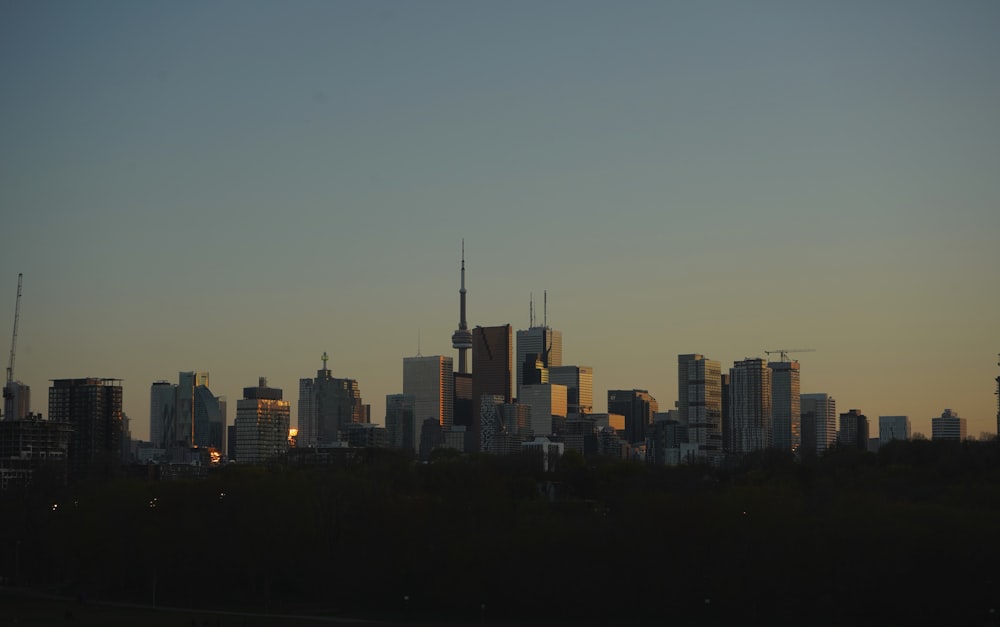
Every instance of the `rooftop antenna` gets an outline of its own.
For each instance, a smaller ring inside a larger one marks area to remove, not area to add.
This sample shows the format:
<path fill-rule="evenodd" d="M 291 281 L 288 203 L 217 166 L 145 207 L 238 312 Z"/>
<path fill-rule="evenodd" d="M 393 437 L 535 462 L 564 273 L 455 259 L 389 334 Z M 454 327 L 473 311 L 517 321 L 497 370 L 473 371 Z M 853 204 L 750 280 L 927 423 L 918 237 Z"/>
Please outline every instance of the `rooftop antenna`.
<path fill-rule="evenodd" d="M 533 293 L 529 293 L 529 328 L 534 328 L 534 321 L 533 298 Z"/>
<path fill-rule="evenodd" d="M 416 356 L 420 357 L 421 355 L 420 334 L 420 331 L 418 327 L 417 334 L 417 351 Z"/>
<path fill-rule="evenodd" d="M 543 327 L 547 327 L 547 289 L 543 293 Z"/>
<path fill-rule="evenodd" d="M 327 369 L 328 354 L 324 351 L 323 355 L 322 353 L 321 359 L 323 363 L 323 370 L 326 371 Z"/>

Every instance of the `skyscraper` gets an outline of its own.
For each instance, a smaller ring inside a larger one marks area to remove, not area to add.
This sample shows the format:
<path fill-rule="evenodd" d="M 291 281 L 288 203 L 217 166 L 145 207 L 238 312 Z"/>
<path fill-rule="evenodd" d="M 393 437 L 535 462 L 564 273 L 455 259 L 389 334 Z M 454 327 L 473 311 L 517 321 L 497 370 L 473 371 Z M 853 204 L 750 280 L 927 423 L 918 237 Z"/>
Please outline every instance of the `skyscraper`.
<path fill-rule="evenodd" d="M 722 450 L 722 383 L 720 362 L 710 360 L 699 354 L 680 354 L 678 358 L 678 421 L 687 427 L 688 442 L 697 446 L 697 456 L 716 460 L 720 458 Z"/>
<path fill-rule="evenodd" d="M 176 433 L 177 403 L 177 387 L 167 381 L 157 381 L 152 384 L 150 392 L 150 438 L 154 448 L 166 448 L 168 442 L 172 444 Z"/>
<path fill-rule="evenodd" d="M 767 364 L 772 372 L 772 402 L 773 446 L 781 450 L 794 452 L 798 450 L 801 444 L 801 431 L 800 376 L 799 363 L 795 361 L 780 361 Z"/>
<path fill-rule="evenodd" d="M 68 447 L 69 476 L 76 479 L 109 476 L 120 463 L 122 438 L 122 388 L 120 379 L 95 378 L 53 380 L 49 390 L 48 420 L 55 422 L 69 423 L 73 428 Z"/>
<path fill-rule="evenodd" d="M 449 430 L 453 427 L 454 379 L 452 358 L 445 356 L 416 356 L 403 359 L 403 393 L 414 397 L 414 418 L 416 422 L 416 433 L 420 433 L 424 421 L 429 418 L 434 419 L 442 430 Z M 413 450 L 417 453 L 420 449 L 419 437 Z"/>
<path fill-rule="evenodd" d="M 482 403 L 481 399 L 484 395 L 504 397 L 503 403 L 510 403 L 512 395 L 512 326 L 507 325 L 488 327 L 477 326 L 473 331 L 472 364 L 472 391 L 474 415 L 481 418 L 474 420 L 473 431 L 470 435 L 469 444 L 472 448 L 481 446 L 481 421 Z M 490 398 L 489 403 L 495 402 Z"/>
<path fill-rule="evenodd" d="M 167 446 L 208 447 L 222 452 L 226 420 L 226 398 L 215 396 L 208 387 L 208 372 L 181 372 L 178 376 L 176 411 L 176 428 L 173 433 L 166 433 L 174 438 L 167 442 Z"/>
<path fill-rule="evenodd" d="M 645 442 L 647 426 L 653 421 L 653 415 L 659 410 L 657 400 L 649 394 L 647 390 L 639 389 L 631 390 L 607 390 L 607 406 L 609 414 L 619 414 L 624 416 L 624 435 L 629 444 Z"/>
<path fill-rule="evenodd" d="M 845 413 L 841 413 L 839 419 L 838 440 L 838 445 L 843 446 L 847 446 L 861 450 L 867 450 L 869 437 L 869 425 L 867 417 L 857 409 L 852 409 Z"/>
<path fill-rule="evenodd" d="M 548 369 L 550 383 L 563 385 L 567 387 L 567 410 L 569 414 L 589 414 L 593 412 L 593 369 L 589 366 L 569 366 L 553 366 Z"/>
<path fill-rule="evenodd" d="M 517 330 L 517 348 L 516 361 L 518 365 L 517 378 L 517 395 L 520 396 L 520 389 L 523 382 L 523 372 L 521 368 L 526 356 L 530 354 L 538 354 L 543 365 L 547 368 L 562 366 L 562 336 L 561 332 L 546 326 L 531 326 L 528 330 Z"/>
<path fill-rule="evenodd" d="M 415 398 L 412 394 L 394 394 L 386 396 L 386 415 L 385 422 L 389 447 L 411 451 L 418 451 L 418 438 L 417 425 L 414 412 Z"/>
<path fill-rule="evenodd" d="M 893 440 L 909 440 L 911 435 L 911 425 L 908 416 L 903 415 L 899 416 L 879 416 L 879 435 L 880 445 L 884 445 Z"/>
<path fill-rule="evenodd" d="M 322 356 L 323 368 L 317 371 L 317 376 L 310 382 L 306 379 L 300 379 L 299 439 L 298 446 L 303 448 L 328 446 L 342 441 L 341 432 L 350 423 L 369 423 L 369 407 L 363 403 L 357 380 L 335 378 L 327 367 L 328 355 L 324 352 Z"/>
<path fill-rule="evenodd" d="M 825 393 L 801 394 L 800 401 L 802 428 L 802 443 L 800 450 L 803 457 L 815 457 L 822 454 L 829 448 L 835 446 L 837 435 L 837 420 L 836 403 L 834 398 Z"/>
<path fill-rule="evenodd" d="M 237 461 L 241 463 L 256 464 L 262 463 L 287 452 L 290 421 L 290 403 L 282 399 L 283 394 L 281 389 L 268 387 L 265 377 L 260 377 L 258 387 L 244 387 L 243 399 L 238 401 L 235 422 Z"/>
<path fill-rule="evenodd" d="M 530 406 L 530 424 L 535 436 L 550 436 L 553 432 L 553 417 L 565 418 L 567 413 L 567 388 L 563 385 L 547 383 L 541 383 L 532 385 L 524 385 L 521 390 L 522 395 L 517 402 Z"/>
<path fill-rule="evenodd" d="M 464 248 L 464 238 L 462 244 L 461 271 L 460 296 L 460 317 L 459 326 L 452 336 L 452 344 L 454 349 L 458 350 L 459 356 L 459 363 L 458 372 L 465 375 L 469 372 L 468 368 L 467 357 L 468 351 L 472 346 L 472 333 L 469 331 L 466 318 L 466 300 L 465 273 Z"/>
<path fill-rule="evenodd" d="M 734 452 L 743 454 L 762 449 L 769 448 L 772 444 L 772 387 L 771 371 L 763 358 L 747 359 L 736 362 L 730 370 L 731 439 Z"/>

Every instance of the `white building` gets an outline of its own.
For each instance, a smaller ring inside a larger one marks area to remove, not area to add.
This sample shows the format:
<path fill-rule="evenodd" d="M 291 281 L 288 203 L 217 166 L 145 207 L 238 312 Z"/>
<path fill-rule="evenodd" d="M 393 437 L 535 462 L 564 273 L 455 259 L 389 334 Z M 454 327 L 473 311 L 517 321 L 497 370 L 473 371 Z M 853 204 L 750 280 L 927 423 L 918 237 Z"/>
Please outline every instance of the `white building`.
<path fill-rule="evenodd" d="M 909 440 L 911 436 L 911 424 L 908 416 L 879 416 L 879 439 L 880 445 L 884 445 L 890 441 L 895 440 Z"/>
<path fill-rule="evenodd" d="M 967 435 L 967 423 L 966 419 L 960 417 L 950 409 L 945 409 L 941 416 L 932 418 L 932 440 L 947 440 L 962 441 L 966 439 Z"/>

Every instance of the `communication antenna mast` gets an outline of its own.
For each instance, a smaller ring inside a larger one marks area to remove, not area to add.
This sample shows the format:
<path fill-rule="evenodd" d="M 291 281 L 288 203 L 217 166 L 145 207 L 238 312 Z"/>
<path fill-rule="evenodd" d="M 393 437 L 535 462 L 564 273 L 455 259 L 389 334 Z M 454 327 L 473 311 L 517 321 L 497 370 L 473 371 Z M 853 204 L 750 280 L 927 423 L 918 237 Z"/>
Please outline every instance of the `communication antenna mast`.
<path fill-rule="evenodd" d="M 13 381 L 13 374 L 15 361 L 17 333 L 18 327 L 21 297 L 22 293 L 22 280 L 23 274 L 19 272 L 18 279 L 15 312 L 11 345 L 9 360 L 9 364 L 7 368 L 6 377 L 7 388 L 10 388 L 10 385 Z M 12 393 L 12 391 L 5 390 L 5 397 Z"/>

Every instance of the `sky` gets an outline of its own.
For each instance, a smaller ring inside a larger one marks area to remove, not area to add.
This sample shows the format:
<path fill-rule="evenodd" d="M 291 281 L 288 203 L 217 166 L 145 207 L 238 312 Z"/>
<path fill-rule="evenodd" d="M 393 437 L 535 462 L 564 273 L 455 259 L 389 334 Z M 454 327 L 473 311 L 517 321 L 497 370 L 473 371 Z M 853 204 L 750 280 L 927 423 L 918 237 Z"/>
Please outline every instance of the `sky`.
<path fill-rule="evenodd" d="M 46 413 L 49 379 L 85 377 L 121 378 L 133 439 L 149 438 L 149 385 L 190 370 L 209 371 L 212 392 L 228 397 L 230 425 L 243 389 L 264 376 L 291 401 L 294 424 L 299 379 L 314 376 L 325 350 L 334 376 L 356 379 L 374 422 L 384 423 L 385 395 L 402 392 L 402 359 L 418 353 L 456 355 L 449 340 L 459 321 L 459 263 L 465 240 L 469 325 L 529 327 L 529 299 L 547 292 L 549 325 L 563 332 L 564 363 L 594 367 L 595 411 L 606 411 L 606 389 L 648 389 L 665 411 L 677 400 L 676 355 L 695 352 L 729 365 L 769 350 L 798 347 L 803 393 L 831 393 L 841 411 L 910 416 L 914 431 L 930 435 L 930 419 L 949 407 L 968 420 L 968 434 L 996 433 L 995 379 L 1000 372 L 1000 9 L 993 0 L 829 2 L 352 1 L 0 1 L 0 341 L 5 357 L 13 323 L 18 272 L 24 275 L 14 377 L 31 386 L 33 411 Z"/>

